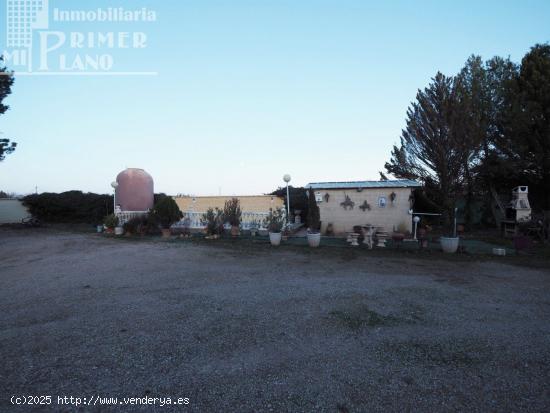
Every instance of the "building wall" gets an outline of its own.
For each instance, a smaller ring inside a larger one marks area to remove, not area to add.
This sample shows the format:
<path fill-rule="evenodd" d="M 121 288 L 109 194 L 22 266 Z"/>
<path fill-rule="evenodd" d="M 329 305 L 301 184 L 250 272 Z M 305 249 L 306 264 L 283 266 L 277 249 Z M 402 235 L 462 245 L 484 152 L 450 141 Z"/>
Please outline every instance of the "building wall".
<path fill-rule="evenodd" d="M 332 223 L 335 234 L 340 235 L 353 230 L 353 226 L 368 224 L 383 227 L 385 231 L 391 232 L 402 223 L 408 231 L 412 231 L 412 217 L 408 212 L 411 206 L 409 198 L 412 192 L 411 188 L 366 188 L 359 192 L 355 189 L 315 189 L 316 199 L 320 195 L 322 201 L 318 202 L 322 224 L 322 233 L 326 232 L 327 224 Z M 345 210 L 341 203 L 345 201 L 346 194 L 354 204 L 354 208 Z M 386 204 L 384 208 L 379 207 L 379 197 L 386 197 Z M 366 199 L 371 209 L 363 211 L 360 207 Z M 391 202 L 390 195 L 393 191 L 396 195 L 395 200 Z M 325 194 L 329 195 L 328 203 L 325 199 Z"/>
<path fill-rule="evenodd" d="M 0 224 L 21 223 L 22 219 L 27 217 L 30 215 L 26 207 L 24 207 L 21 201 L 16 199 L 0 199 Z"/>
<path fill-rule="evenodd" d="M 252 196 L 208 196 L 186 197 L 174 197 L 175 201 L 182 212 L 206 212 L 210 208 L 218 208 L 223 210 L 225 202 L 235 197 L 239 199 L 242 212 L 269 212 L 270 208 L 276 209 L 279 208 L 284 208 L 284 199 L 275 196 L 265 195 Z"/>

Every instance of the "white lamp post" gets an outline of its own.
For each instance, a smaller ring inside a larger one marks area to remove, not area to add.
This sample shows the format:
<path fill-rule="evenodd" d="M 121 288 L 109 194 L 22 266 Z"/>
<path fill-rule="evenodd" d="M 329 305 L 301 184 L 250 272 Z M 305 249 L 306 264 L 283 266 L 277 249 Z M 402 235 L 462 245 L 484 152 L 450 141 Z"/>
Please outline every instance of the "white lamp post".
<path fill-rule="evenodd" d="M 290 222 L 290 207 L 289 188 L 289 182 L 291 181 L 291 177 L 289 174 L 285 174 L 283 177 L 284 182 L 286 183 L 287 201 L 287 226 Z"/>
<path fill-rule="evenodd" d="M 118 182 L 114 181 L 111 183 L 112 189 L 113 187 L 113 192 L 114 196 L 113 197 L 113 213 L 117 212 L 116 211 L 116 189 L 118 186 Z"/>
<path fill-rule="evenodd" d="M 417 230 L 418 222 L 420 221 L 420 217 L 416 216 L 415 215 L 413 219 L 414 225 L 414 240 L 417 240 Z"/>

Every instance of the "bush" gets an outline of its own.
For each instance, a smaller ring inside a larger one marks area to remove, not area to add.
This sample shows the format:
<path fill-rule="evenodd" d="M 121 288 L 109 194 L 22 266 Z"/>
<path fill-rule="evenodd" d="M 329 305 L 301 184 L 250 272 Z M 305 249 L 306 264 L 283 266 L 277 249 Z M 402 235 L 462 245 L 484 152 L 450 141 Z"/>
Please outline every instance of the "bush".
<path fill-rule="evenodd" d="M 232 226 L 239 226 L 241 221 L 242 212 L 240 206 L 240 202 L 238 198 L 233 198 L 225 202 L 224 211 L 223 210 L 224 221 L 229 223 Z"/>
<path fill-rule="evenodd" d="M 309 188 L 308 197 L 308 208 L 307 221 L 308 227 L 311 232 L 319 232 L 321 226 L 320 215 L 320 211 L 316 201 L 314 192 L 312 188 Z"/>
<path fill-rule="evenodd" d="M 143 223 L 146 218 L 145 216 L 139 216 L 132 218 L 125 223 L 124 223 L 123 227 L 125 232 L 130 233 L 138 233 L 142 232 Z"/>
<path fill-rule="evenodd" d="M 119 221 L 117 216 L 114 214 L 110 214 L 106 216 L 105 216 L 103 221 L 104 225 L 108 228 L 113 228 L 117 227 Z"/>
<path fill-rule="evenodd" d="M 81 223 L 96 224 L 100 223 L 105 215 L 113 211 L 113 197 L 110 195 L 104 195 L 92 193 L 84 193 L 80 191 L 70 191 L 61 193 L 46 193 L 29 195 L 23 198 L 23 202 L 31 214 L 40 220 L 45 222 L 66 223 Z"/>
<path fill-rule="evenodd" d="M 127 221 L 124 225 L 124 230 L 131 233 L 143 235 L 155 235 L 159 233 L 159 224 L 154 215 L 150 214 L 138 216 Z"/>
<path fill-rule="evenodd" d="M 290 209 L 292 211 L 299 210 L 301 211 L 300 215 L 302 222 L 305 222 L 307 216 L 308 206 L 308 193 L 306 189 L 302 187 L 294 187 L 291 185 L 289 185 Z M 286 187 L 279 187 L 277 190 L 272 192 L 271 195 L 275 195 L 284 199 L 284 204 L 287 205 L 287 192 Z M 291 217 L 289 217 L 289 221 L 291 221 Z"/>
<path fill-rule="evenodd" d="M 223 223 L 223 215 L 222 211 L 218 209 L 209 208 L 205 214 L 203 214 L 202 219 L 206 226 L 207 235 L 220 235 L 224 232 Z"/>
<path fill-rule="evenodd" d="M 268 228 L 268 232 L 277 233 L 281 232 L 284 224 L 284 214 L 282 208 L 277 208 L 275 211 L 271 210 L 268 216 L 264 221 L 264 225 Z"/>
<path fill-rule="evenodd" d="M 164 196 L 159 199 L 154 206 L 152 213 L 150 215 L 153 219 L 157 219 L 162 228 L 169 229 L 171 225 L 177 222 L 183 218 L 183 214 L 180 210 L 176 202 L 172 197 Z"/>

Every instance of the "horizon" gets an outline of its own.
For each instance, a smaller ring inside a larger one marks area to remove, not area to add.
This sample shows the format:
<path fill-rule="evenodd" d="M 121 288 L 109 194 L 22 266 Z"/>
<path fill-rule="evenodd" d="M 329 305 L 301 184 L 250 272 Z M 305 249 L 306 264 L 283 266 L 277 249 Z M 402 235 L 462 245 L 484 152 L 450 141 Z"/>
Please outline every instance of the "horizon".
<path fill-rule="evenodd" d="M 549 2 L 535 1 L 520 5 L 513 2 L 465 2 L 458 5 L 443 5 L 433 1 L 381 4 L 356 1 L 282 2 L 275 4 L 246 1 L 224 2 L 220 1 L 179 3 L 100 0 L 75 6 L 85 11 L 118 6 L 130 10 L 148 9 L 156 12 L 156 21 L 104 23 L 51 21 L 52 30 L 98 33 L 105 30 L 144 31 L 147 35 L 147 46 L 138 50 L 114 51 L 115 63 L 126 70 L 159 74 L 107 76 L 34 76 L 16 73 L 11 95 L 5 101 L 11 107 L 1 118 L 0 135 L 18 143 L 17 149 L 0 163 L 0 190 L 21 195 L 36 192 L 61 192 L 71 190 L 111 194 L 110 184 L 119 172 L 131 166 L 143 169 L 153 176 L 156 192 L 202 196 L 267 194 L 285 185 L 282 178 L 287 173 L 292 176 L 291 186 L 300 187 L 312 182 L 376 180 L 405 126 L 406 112 L 418 89 L 423 89 L 437 72 L 455 76 L 470 55 L 480 55 L 485 61 L 497 55 L 518 63 L 533 45 L 550 41 Z M 50 18 L 54 9 L 69 10 L 76 8 L 70 0 L 49 0 Z M 6 22 L 6 5 L 1 3 L 0 20 Z M 0 31 L 0 45 L 6 46 L 6 32 Z"/>

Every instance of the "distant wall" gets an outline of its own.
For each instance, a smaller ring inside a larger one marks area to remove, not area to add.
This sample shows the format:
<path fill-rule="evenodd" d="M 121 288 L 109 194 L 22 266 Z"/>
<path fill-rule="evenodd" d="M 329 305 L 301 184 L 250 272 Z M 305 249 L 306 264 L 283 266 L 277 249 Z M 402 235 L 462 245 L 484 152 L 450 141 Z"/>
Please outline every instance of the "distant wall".
<path fill-rule="evenodd" d="M 253 195 L 251 196 L 218 196 L 174 197 L 175 201 L 182 212 L 206 212 L 210 208 L 218 208 L 223 210 L 225 202 L 233 198 L 238 198 L 240 202 L 240 207 L 243 212 L 269 212 L 270 208 L 276 209 L 279 208 L 284 208 L 284 200 L 276 196 L 266 195 Z"/>
<path fill-rule="evenodd" d="M 328 224 L 332 223 L 335 234 L 340 235 L 353 230 L 353 226 L 369 224 L 375 226 L 383 227 L 385 231 L 390 231 L 402 224 L 408 231 L 412 231 L 412 217 L 408 212 L 411 207 L 409 198 L 411 194 L 411 188 L 366 188 L 359 192 L 355 189 L 318 189 L 314 191 L 321 200 L 318 203 L 322 225 L 321 232 L 325 232 Z M 345 201 L 346 194 L 354 204 L 353 209 L 344 209 L 341 203 Z M 370 210 L 364 210 L 359 207 L 366 201 L 370 206 Z M 386 202 L 384 208 L 379 205 L 379 198 L 385 198 Z M 391 192 L 395 193 L 395 200 L 391 201 Z M 325 200 L 328 193 L 328 201 Z"/>
<path fill-rule="evenodd" d="M 29 215 L 27 208 L 23 206 L 22 201 L 15 199 L 0 199 L 0 224 L 4 224 L 21 223 L 21 220 Z"/>

